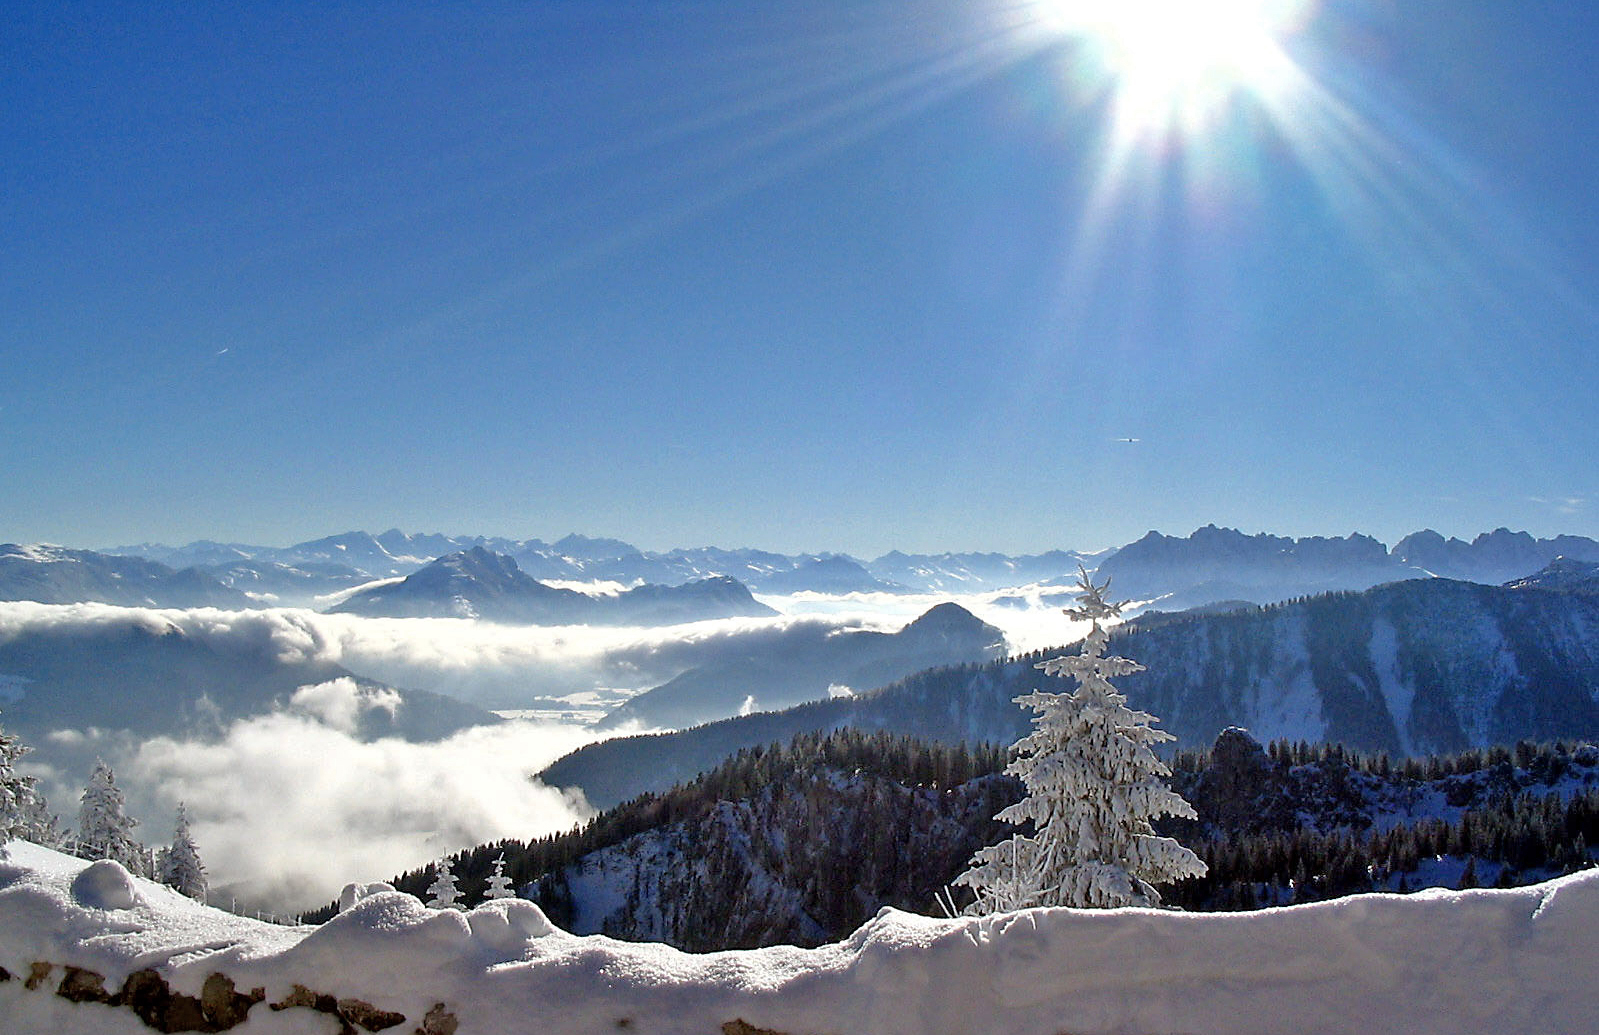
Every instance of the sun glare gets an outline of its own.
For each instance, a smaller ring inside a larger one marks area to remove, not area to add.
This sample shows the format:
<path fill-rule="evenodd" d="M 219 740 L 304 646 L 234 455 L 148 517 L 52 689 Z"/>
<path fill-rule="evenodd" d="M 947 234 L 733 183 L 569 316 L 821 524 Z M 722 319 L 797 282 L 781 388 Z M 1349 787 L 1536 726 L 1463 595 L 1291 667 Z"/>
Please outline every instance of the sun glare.
<path fill-rule="evenodd" d="M 1114 98 L 1118 121 L 1126 132 L 1141 133 L 1172 128 L 1197 129 L 1215 118 L 1229 103 L 1247 94 L 1269 102 L 1292 80 L 1293 64 L 1282 49 L 1282 40 L 1303 24 L 1311 0 L 1037 0 L 1039 17 L 1052 29 L 1075 38 Z"/>

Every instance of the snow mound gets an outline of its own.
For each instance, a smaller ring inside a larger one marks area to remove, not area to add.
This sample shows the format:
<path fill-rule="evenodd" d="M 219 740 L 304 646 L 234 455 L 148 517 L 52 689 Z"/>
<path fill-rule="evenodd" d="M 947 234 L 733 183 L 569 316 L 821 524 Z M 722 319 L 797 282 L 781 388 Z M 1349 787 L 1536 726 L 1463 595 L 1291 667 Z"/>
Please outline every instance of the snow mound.
<path fill-rule="evenodd" d="M 124 910 L 133 908 L 138 902 L 132 876 L 124 866 L 114 860 L 100 860 L 87 865 L 72 881 L 71 892 L 73 899 L 80 904 L 91 908 Z"/>
<path fill-rule="evenodd" d="M 508 953 L 522 948 L 532 939 L 552 934 L 556 929 L 537 905 L 520 899 L 503 899 L 479 905 L 466 916 L 473 937 L 482 947 Z"/>
<path fill-rule="evenodd" d="M 338 911 L 342 913 L 348 910 L 356 904 L 366 898 L 381 892 L 392 892 L 396 890 L 392 885 L 385 882 L 376 882 L 372 883 L 350 883 L 343 888 L 338 901 Z"/>
<path fill-rule="evenodd" d="M 1591 976 L 1599 962 L 1599 870 L 1523 889 L 1360 896 L 1319 904 L 1226 914 L 1191 914 L 1142 909 L 1043 909 L 945 921 L 886 909 L 845 941 L 810 950 L 787 947 L 693 955 L 658 944 L 637 944 L 560 932 L 531 903 L 503 899 L 467 912 L 426 909 L 413 897 L 379 889 L 320 928 L 280 928 L 220 913 L 132 877 L 132 907 L 89 906 L 89 889 L 105 897 L 106 870 L 28 844 L 13 844 L 10 862 L 0 864 L 0 968 L 17 977 L 39 962 L 56 965 L 50 984 L 0 980 L 0 1016 L 7 1035 L 132 1032 L 126 1012 L 95 1004 L 73 1005 L 51 993 L 66 966 L 93 970 L 111 991 L 133 972 L 152 968 L 176 990 L 196 996 L 213 973 L 266 995 L 240 1030 L 262 1035 L 332 1029 L 297 1007 L 319 998 L 407 1018 L 395 1031 L 415 1031 L 429 1015 L 458 1019 L 460 1035 L 516 1035 L 535 1032 L 671 1035 L 757 1028 L 790 1035 L 1037 1035 L 1177 1032 L 1339 1035 L 1354 1029 L 1428 1035 L 1526 1035 L 1599 1030 L 1599 1000 L 1591 994 Z"/>

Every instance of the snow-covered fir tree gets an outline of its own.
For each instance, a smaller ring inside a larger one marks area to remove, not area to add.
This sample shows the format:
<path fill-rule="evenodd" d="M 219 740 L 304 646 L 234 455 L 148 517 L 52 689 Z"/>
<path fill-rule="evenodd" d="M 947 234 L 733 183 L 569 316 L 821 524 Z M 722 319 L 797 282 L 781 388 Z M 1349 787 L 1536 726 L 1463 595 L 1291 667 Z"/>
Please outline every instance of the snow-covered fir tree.
<path fill-rule="evenodd" d="M 131 835 L 137 821 L 126 816 L 124 794 L 115 784 L 113 771 L 103 760 L 98 759 L 80 801 L 78 836 L 78 855 L 88 859 L 110 859 L 120 863 L 132 873 L 148 878 L 152 876 L 148 850 Z"/>
<path fill-rule="evenodd" d="M 427 903 L 429 908 L 440 909 L 464 909 L 458 902 L 461 896 L 453 870 L 453 862 L 448 858 L 443 858 L 437 865 L 435 877 L 428 889 L 429 899 Z"/>
<path fill-rule="evenodd" d="M 492 871 L 488 879 L 485 895 L 486 899 L 491 900 L 517 897 L 510 879 L 504 872 L 505 864 L 505 858 L 503 853 L 494 860 Z"/>
<path fill-rule="evenodd" d="M 180 801 L 172 844 L 160 854 L 158 865 L 158 875 L 161 882 L 175 889 L 185 896 L 204 902 L 208 887 L 207 875 L 192 837 L 185 805 Z"/>
<path fill-rule="evenodd" d="M 1013 746 L 1016 756 L 1006 770 L 1022 779 L 1027 791 L 1023 800 L 1000 811 L 995 818 L 1032 829 L 975 853 L 970 869 L 954 882 L 972 888 L 977 898 L 965 911 L 976 914 L 1046 905 L 1108 908 L 1128 905 L 1157 906 L 1161 899 L 1153 884 L 1205 874 L 1205 863 L 1175 840 L 1155 835 L 1151 820 L 1165 814 L 1193 818 L 1193 808 L 1164 782 L 1171 772 L 1151 748 L 1173 735 L 1153 727 L 1156 716 L 1129 708 L 1110 680 L 1143 670 L 1143 666 L 1126 658 L 1104 655 L 1109 636 L 1102 622 L 1119 614 L 1123 604 L 1105 600 L 1109 582 L 1099 586 L 1080 568 L 1078 607 L 1064 609 L 1068 616 L 1093 623 L 1079 653 L 1046 660 L 1037 666 L 1048 674 L 1072 677 L 1079 685 L 1071 694 L 1038 691 L 1015 698 L 1018 704 L 1036 710 L 1035 729 Z"/>
<path fill-rule="evenodd" d="M 48 811 L 48 805 L 43 795 L 38 791 L 36 778 L 16 772 L 16 763 L 31 750 L 15 736 L 0 728 L 0 847 L 14 838 L 52 847 L 59 842 L 55 819 Z"/>

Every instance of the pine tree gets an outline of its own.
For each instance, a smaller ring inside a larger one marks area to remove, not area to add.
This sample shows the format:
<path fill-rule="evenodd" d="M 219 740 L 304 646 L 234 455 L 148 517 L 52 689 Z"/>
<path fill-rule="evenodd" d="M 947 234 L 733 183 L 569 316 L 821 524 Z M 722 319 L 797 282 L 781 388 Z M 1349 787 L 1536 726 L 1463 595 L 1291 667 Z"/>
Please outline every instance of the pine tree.
<path fill-rule="evenodd" d="M 505 858 L 503 852 L 494 860 L 492 872 L 488 879 L 485 897 L 489 900 L 512 898 L 516 897 L 516 893 L 512 886 L 512 880 L 504 874 Z"/>
<path fill-rule="evenodd" d="M 160 881 L 186 896 L 203 902 L 208 888 L 207 875 L 191 835 L 189 822 L 184 804 L 179 802 L 174 838 L 171 846 L 162 852 L 159 860 L 158 871 Z"/>
<path fill-rule="evenodd" d="M 1127 905 L 1158 906 L 1161 899 L 1153 884 L 1206 874 L 1206 866 L 1195 854 L 1172 839 L 1154 835 L 1151 820 L 1164 814 L 1195 819 L 1194 809 L 1164 782 L 1171 770 L 1154 755 L 1151 745 L 1174 738 L 1152 726 L 1157 717 L 1128 708 L 1110 678 L 1140 672 L 1144 666 L 1128 659 L 1104 654 L 1109 637 L 1101 621 L 1118 615 L 1123 605 L 1103 599 L 1109 583 L 1097 586 L 1080 567 L 1079 607 L 1064 610 L 1068 616 L 1093 623 L 1079 654 L 1045 660 L 1036 665 L 1048 675 L 1068 675 L 1079 684 L 1071 694 L 1036 691 L 1016 698 L 1016 703 L 1038 711 L 1033 732 L 1014 744 L 1015 757 L 1005 771 L 1022 779 L 1028 796 L 998 813 L 995 818 L 1019 826 L 1031 823 L 1032 833 L 1022 832 L 974 854 L 970 869 L 954 882 L 973 888 L 977 898 L 965 911 L 975 914 L 1043 905 L 1107 908 Z"/>
<path fill-rule="evenodd" d="M 460 893 L 453 870 L 453 863 L 449 858 L 440 860 L 437 866 L 435 878 L 427 890 L 430 897 L 427 903 L 429 908 L 462 910 L 462 906 L 458 904 Z"/>
<path fill-rule="evenodd" d="M 18 773 L 14 765 L 30 751 L 17 737 L 0 729 L 0 852 L 5 843 L 13 839 L 21 839 L 47 846 L 55 846 L 59 840 L 54 817 L 48 813 L 48 806 L 42 794 L 38 791 L 36 778 Z"/>
<path fill-rule="evenodd" d="M 110 859 L 120 863 L 132 873 L 147 878 L 151 876 L 148 852 L 131 834 L 138 822 L 126 816 L 124 811 L 125 801 L 122 791 L 116 787 L 112 770 L 103 760 L 97 759 L 95 768 L 81 798 L 79 817 L 78 852 L 84 859 Z"/>

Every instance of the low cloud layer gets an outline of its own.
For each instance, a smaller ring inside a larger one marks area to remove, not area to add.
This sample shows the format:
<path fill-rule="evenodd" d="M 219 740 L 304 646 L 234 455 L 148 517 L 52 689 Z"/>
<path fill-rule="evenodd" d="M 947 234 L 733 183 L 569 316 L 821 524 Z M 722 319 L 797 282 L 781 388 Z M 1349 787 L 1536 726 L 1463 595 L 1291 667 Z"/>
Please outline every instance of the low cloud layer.
<path fill-rule="evenodd" d="M 403 619 L 373 618 L 289 608 L 246 611 L 127 608 L 101 604 L 51 605 L 26 602 L 0 602 L 0 643 L 33 632 L 72 630 L 140 630 L 153 636 L 176 631 L 209 644 L 222 654 L 261 653 L 288 663 L 319 662 L 341 665 L 357 674 L 404 688 L 440 692 L 490 708 L 519 708 L 540 696 L 559 696 L 603 687 L 624 690 L 644 690 L 729 652 L 757 650 L 797 623 L 821 623 L 830 627 L 898 627 L 900 623 L 877 615 L 823 617 L 801 614 L 786 617 L 727 619 L 656 628 L 567 626 L 550 627 L 498 625 L 469 619 Z"/>
<path fill-rule="evenodd" d="M 385 711 L 392 721 L 403 702 L 401 695 L 392 689 L 366 689 L 359 686 L 351 677 L 343 677 L 323 683 L 302 686 L 290 696 L 289 709 L 305 714 L 338 731 L 352 735 L 358 732 L 362 717 L 370 711 Z"/>
<path fill-rule="evenodd" d="M 1081 638 L 1087 632 L 1088 624 L 1071 620 L 1062 615 L 1062 608 L 1070 603 L 1072 591 L 1058 587 L 1033 585 L 973 594 L 930 593 L 926 594 L 858 593 L 838 595 L 804 592 L 786 596 L 758 596 L 761 601 L 788 616 L 803 616 L 895 630 L 942 602 L 954 602 L 1003 632 L 1008 650 L 1015 653 L 1060 646 Z"/>
<path fill-rule="evenodd" d="M 472 729 L 434 743 L 362 742 L 352 735 L 364 710 L 402 707 L 397 696 L 336 679 L 303 687 L 272 714 L 234 722 L 207 740 L 147 739 L 89 728 L 60 730 L 44 735 L 29 770 L 40 776 L 65 827 L 75 826 L 78 793 L 96 754 L 112 762 L 147 843 L 165 843 L 177 802 L 186 801 L 215 889 L 252 905 L 289 911 L 320 905 L 350 881 L 381 880 L 462 847 L 502 838 L 528 839 L 569 827 L 589 815 L 586 804 L 528 779 L 554 759 L 594 738 L 573 726 L 518 721 Z M 727 655 L 757 652 L 796 632 L 866 628 L 894 631 L 938 603 L 953 599 L 1004 631 L 1013 651 L 1062 644 L 1083 631 L 1061 615 L 1053 591 L 1021 590 L 968 596 L 869 594 L 763 597 L 782 617 L 704 622 L 664 628 L 512 627 L 457 619 L 376 619 L 292 609 L 251 611 L 135 609 L 93 604 L 0 603 L 0 643 L 37 631 L 74 627 L 184 633 L 223 651 L 258 650 L 286 661 L 325 661 L 395 686 L 446 693 L 492 707 L 513 708 L 538 696 L 571 694 L 599 687 L 644 689 Z"/>
<path fill-rule="evenodd" d="M 763 596 L 762 600 L 781 612 L 781 617 L 726 619 L 655 628 L 566 626 L 562 627 L 506 626 L 465 619 L 387 619 L 287 608 L 252 611 L 145 609 L 96 604 L 50 605 L 22 602 L 0 603 L 0 642 L 32 630 L 69 626 L 139 628 L 154 635 L 175 630 L 213 644 L 220 652 L 261 649 L 285 661 L 327 662 L 396 686 L 444 693 L 491 708 L 519 708 L 537 697 L 563 695 L 599 688 L 642 690 L 665 682 L 688 668 L 771 646 L 796 624 L 893 631 L 937 604 L 952 600 L 1003 630 L 1013 651 L 1056 645 L 1080 634 L 1043 590 L 1030 588 L 965 596 L 876 594 Z"/>
<path fill-rule="evenodd" d="M 582 800 L 530 780 L 547 763 L 593 738 L 578 729 L 521 722 L 472 729 L 440 742 L 419 744 L 390 739 L 364 743 L 309 716 L 283 713 L 235 723 L 222 740 L 204 743 L 160 738 L 143 742 L 119 760 L 117 779 L 129 792 L 130 813 L 147 817 L 141 835 L 153 845 L 169 840 L 168 821 L 179 801 L 186 803 L 197 842 L 221 901 L 231 896 L 257 907 L 296 912 L 331 900 L 346 882 L 382 880 L 463 847 L 504 838 L 529 839 L 568 828 L 592 814 Z"/>

